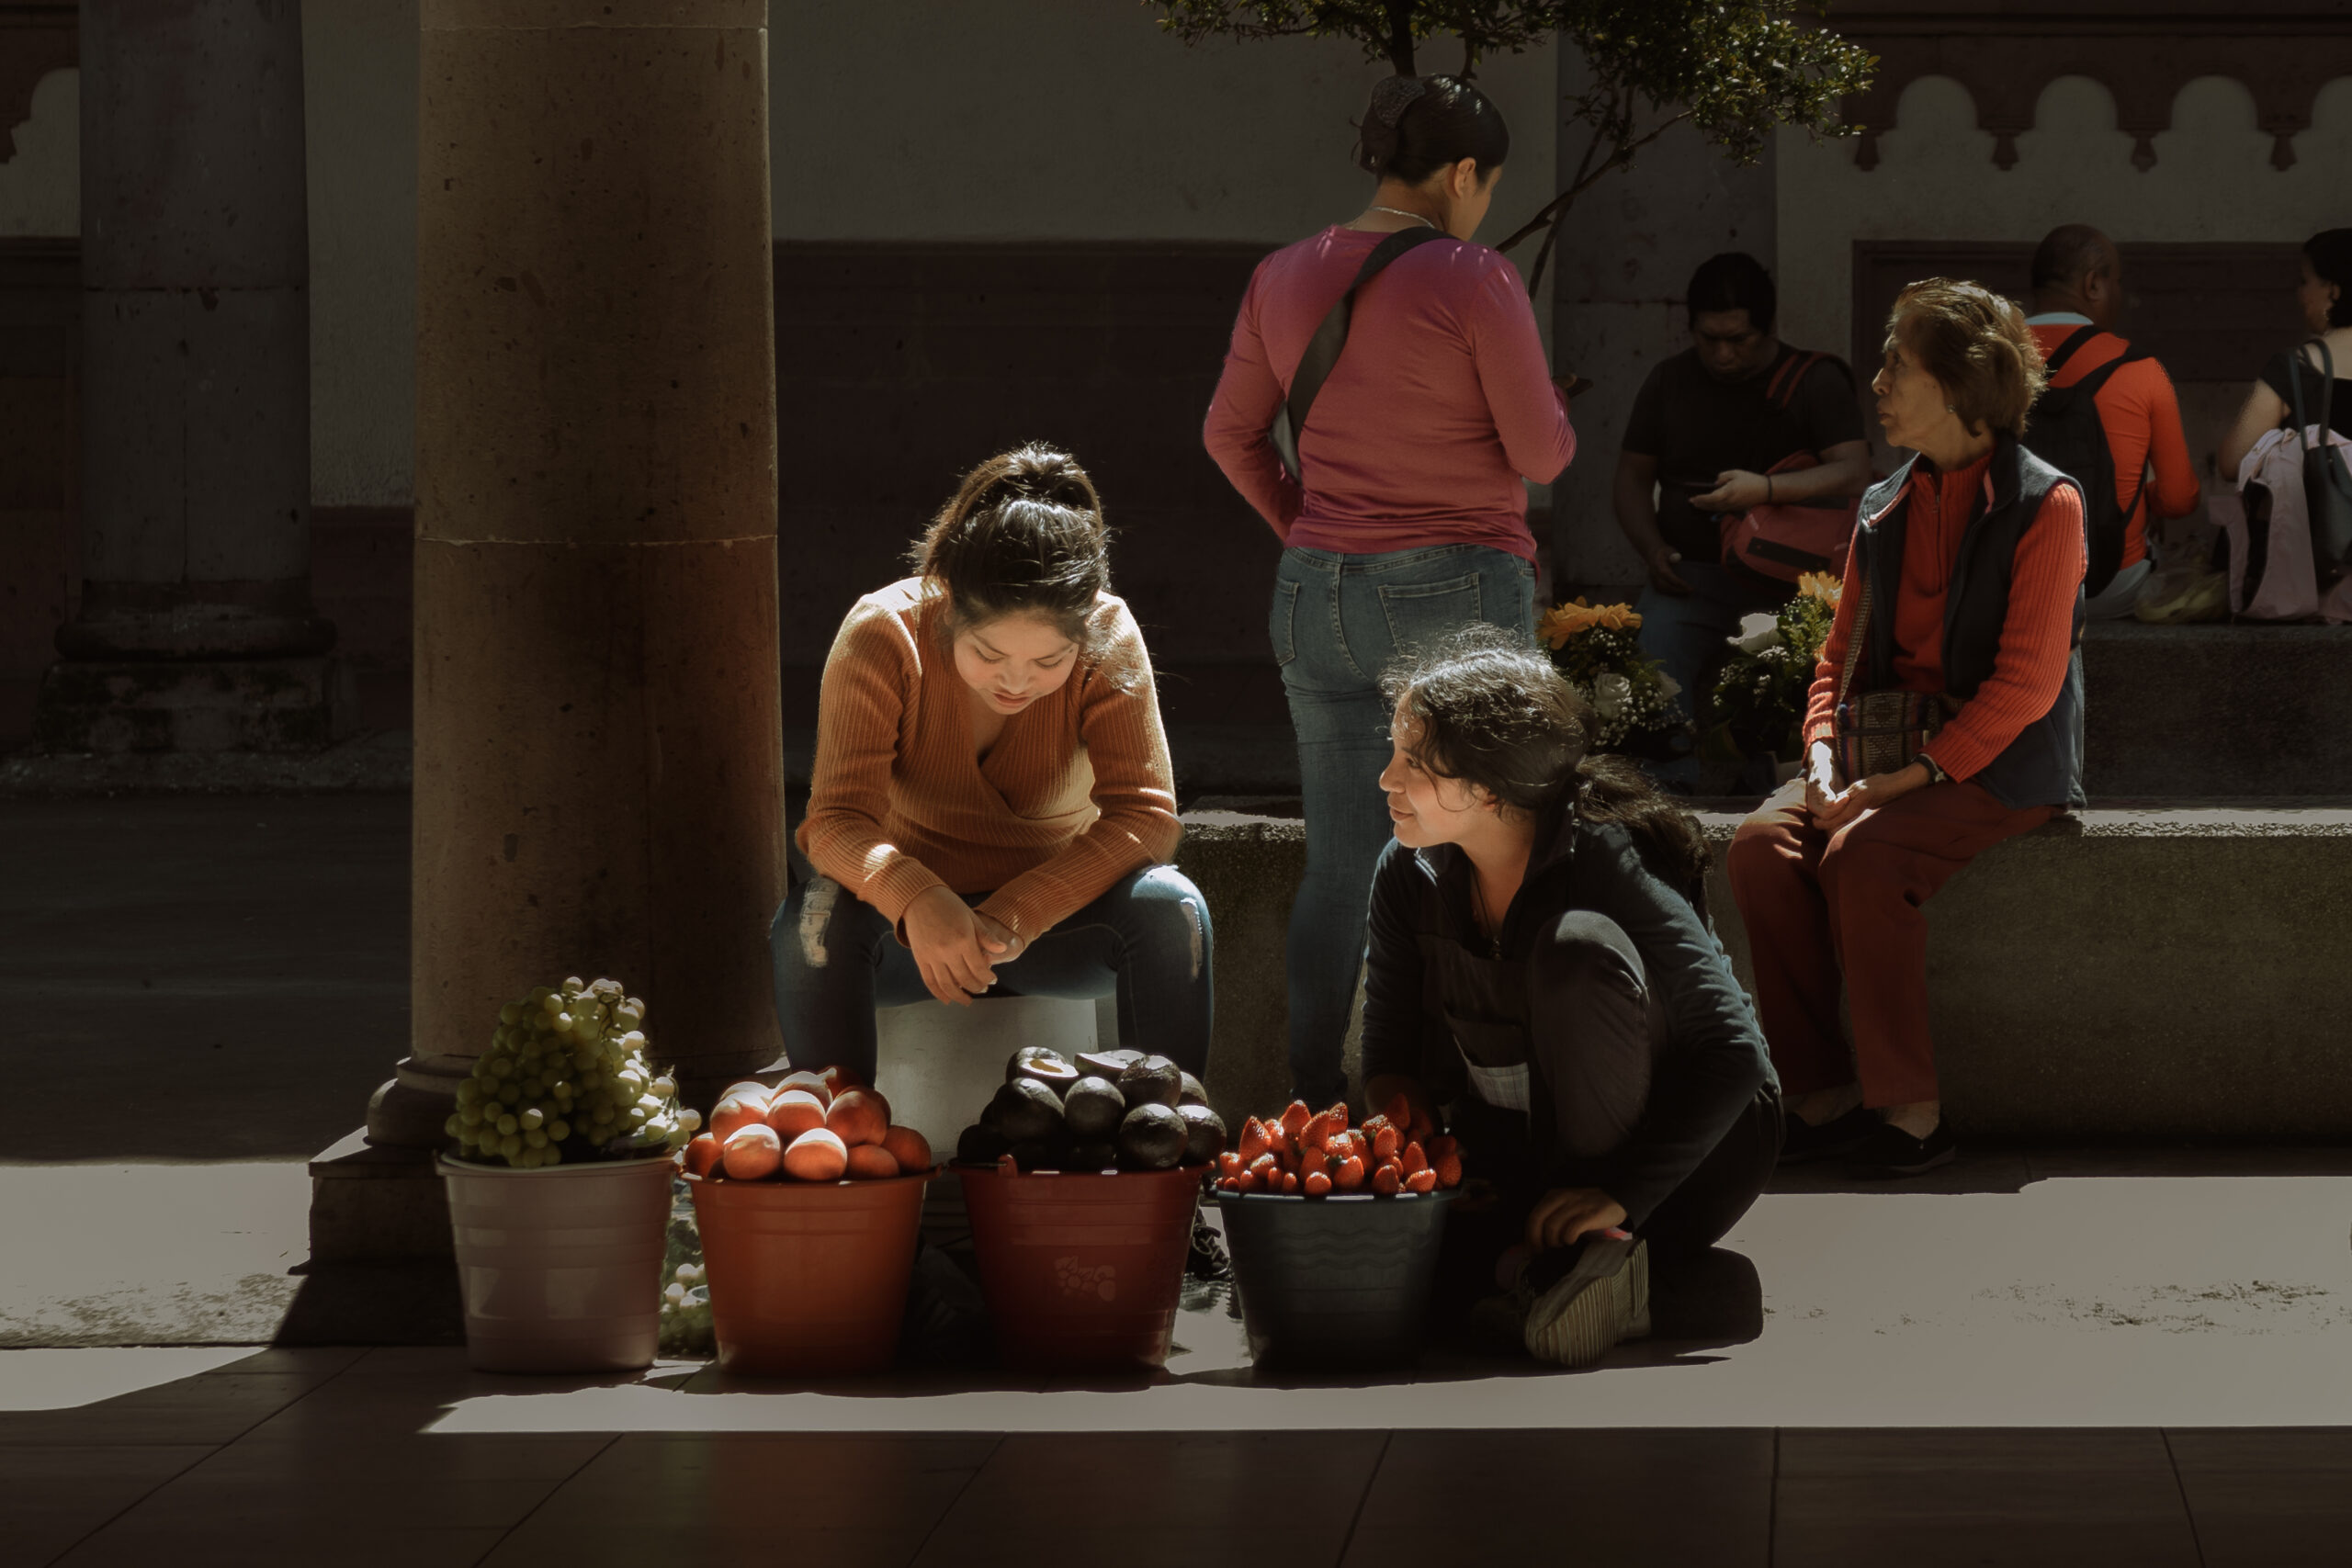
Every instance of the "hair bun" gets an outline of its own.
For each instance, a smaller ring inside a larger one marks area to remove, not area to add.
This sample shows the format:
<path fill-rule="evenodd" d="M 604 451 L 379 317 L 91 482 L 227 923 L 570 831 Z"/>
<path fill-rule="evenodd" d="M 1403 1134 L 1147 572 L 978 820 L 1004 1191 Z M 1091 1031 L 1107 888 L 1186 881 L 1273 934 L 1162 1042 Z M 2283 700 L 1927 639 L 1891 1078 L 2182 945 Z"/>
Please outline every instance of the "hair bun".
<path fill-rule="evenodd" d="M 995 489 L 1003 499 L 1026 499 L 1089 512 L 1097 506 L 1088 479 L 1074 458 L 1056 449 L 1030 446 L 1012 455 L 1006 471 Z"/>

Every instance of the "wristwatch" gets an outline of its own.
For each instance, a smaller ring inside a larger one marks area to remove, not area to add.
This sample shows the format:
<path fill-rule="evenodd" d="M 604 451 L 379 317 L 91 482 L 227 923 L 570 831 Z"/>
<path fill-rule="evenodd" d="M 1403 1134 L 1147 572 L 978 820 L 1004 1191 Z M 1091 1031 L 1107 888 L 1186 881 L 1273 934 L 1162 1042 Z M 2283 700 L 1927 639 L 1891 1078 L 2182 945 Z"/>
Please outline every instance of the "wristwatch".
<path fill-rule="evenodd" d="M 1949 782 L 1950 776 L 1944 769 L 1929 755 L 1923 752 L 1916 760 L 1928 771 L 1930 785 Z"/>

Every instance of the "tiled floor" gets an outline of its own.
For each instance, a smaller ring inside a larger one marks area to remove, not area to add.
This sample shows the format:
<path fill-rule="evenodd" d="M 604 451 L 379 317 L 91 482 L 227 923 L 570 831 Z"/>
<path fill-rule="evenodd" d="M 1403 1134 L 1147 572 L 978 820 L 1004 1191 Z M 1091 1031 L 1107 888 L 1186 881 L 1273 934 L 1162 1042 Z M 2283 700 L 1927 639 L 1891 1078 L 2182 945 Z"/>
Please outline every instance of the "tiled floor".
<path fill-rule="evenodd" d="M 1076 1395 L 1033 1392 L 1069 1429 L 841 1433 L 678 1430 L 659 1420 L 616 1420 L 599 1430 L 528 1430 L 521 1408 L 604 1390 L 694 1419 L 696 1404 L 808 1396 L 729 1384 L 673 1363 L 637 1379 L 521 1380 L 471 1374 L 454 1350 L 266 1350 L 208 1367 L 183 1351 L 154 1350 L 140 1374 L 93 1368 L 101 1398 L 78 1404 L 69 1360 L 30 1378 L 0 1362 L 0 1403 L 19 1406 L 0 1416 L 0 1562 L 14 1564 L 655 1564 L 741 1554 L 814 1568 L 841 1564 L 967 1568 L 1045 1562 L 1185 1568 L 1241 1544 L 1251 1560 L 1363 1568 L 1452 1562 L 1943 1568 L 1943 1564 L 2275 1568 L 2346 1562 L 2352 1536 L 2352 1428 L 1460 1428 L 1417 1421 L 1421 1385 L 1401 1381 L 1351 1389 L 1382 1419 L 1193 1432 L 1102 1429 Z M 492 1409 L 509 1430 L 454 1418 Z"/>

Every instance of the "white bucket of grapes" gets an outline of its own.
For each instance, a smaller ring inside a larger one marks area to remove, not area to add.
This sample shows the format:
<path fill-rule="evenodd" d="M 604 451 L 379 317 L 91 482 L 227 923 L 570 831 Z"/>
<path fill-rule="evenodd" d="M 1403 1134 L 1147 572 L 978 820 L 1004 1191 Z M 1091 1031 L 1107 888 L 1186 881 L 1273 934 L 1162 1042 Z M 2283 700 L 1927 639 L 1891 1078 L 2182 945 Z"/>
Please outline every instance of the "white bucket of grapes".
<path fill-rule="evenodd" d="M 576 1372 L 638 1370 L 651 1364 L 657 1352 L 666 1234 L 672 1194 L 672 1161 L 662 1156 L 564 1164 L 526 1170 L 443 1156 L 439 1160 L 450 1210 L 470 1363 L 480 1371 Z"/>

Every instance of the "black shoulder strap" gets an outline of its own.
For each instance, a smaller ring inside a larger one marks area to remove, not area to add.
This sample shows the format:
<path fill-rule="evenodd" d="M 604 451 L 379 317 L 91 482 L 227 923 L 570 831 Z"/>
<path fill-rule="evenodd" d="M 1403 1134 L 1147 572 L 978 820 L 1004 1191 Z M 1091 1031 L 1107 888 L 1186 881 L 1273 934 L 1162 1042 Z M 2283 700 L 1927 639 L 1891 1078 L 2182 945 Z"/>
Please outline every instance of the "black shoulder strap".
<path fill-rule="evenodd" d="M 2053 377 L 2066 362 L 2093 338 L 2098 335 L 2100 331 L 2096 325 L 2086 324 L 2075 329 L 2045 359 L 2046 373 Z"/>
<path fill-rule="evenodd" d="M 1815 351 L 1796 351 L 1781 363 L 1768 382 L 1766 392 L 1767 401 L 1784 413 L 1792 407 L 1805 377 L 1814 366 L 1833 356 Z"/>
<path fill-rule="evenodd" d="M 1348 336 L 1356 292 L 1395 259 L 1419 244 L 1448 236 L 1434 228 L 1413 228 L 1394 232 L 1374 248 L 1352 283 L 1319 324 L 1299 362 L 1285 402 L 1293 440 L 1303 431 L 1306 414 L 1334 367 Z"/>

